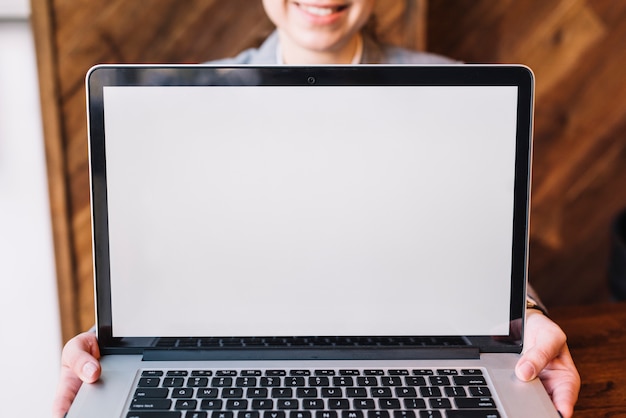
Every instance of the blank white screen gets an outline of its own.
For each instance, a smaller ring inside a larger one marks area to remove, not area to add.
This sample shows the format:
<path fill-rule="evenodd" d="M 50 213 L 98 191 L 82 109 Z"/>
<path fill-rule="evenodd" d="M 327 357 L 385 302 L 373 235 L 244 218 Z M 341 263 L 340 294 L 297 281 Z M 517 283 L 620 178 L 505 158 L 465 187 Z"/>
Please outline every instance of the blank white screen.
<path fill-rule="evenodd" d="M 105 87 L 104 93 L 113 327 L 114 336 L 456 335 L 501 335 L 509 333 L 509 316 L 517 88 L 513 87 Z"/>

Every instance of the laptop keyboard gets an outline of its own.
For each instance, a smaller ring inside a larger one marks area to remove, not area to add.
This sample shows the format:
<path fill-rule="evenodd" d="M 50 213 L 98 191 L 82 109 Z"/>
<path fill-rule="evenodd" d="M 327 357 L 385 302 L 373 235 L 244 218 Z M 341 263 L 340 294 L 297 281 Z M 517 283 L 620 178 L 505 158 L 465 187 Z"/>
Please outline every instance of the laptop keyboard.
<path fill-rule="evenodd" d="M 163 370 L 147 369 L 140 372 L 126 418 L 497 418 L 501 418 L 483 369 L 456 369 L 320 369 L 188 370 Z"/>

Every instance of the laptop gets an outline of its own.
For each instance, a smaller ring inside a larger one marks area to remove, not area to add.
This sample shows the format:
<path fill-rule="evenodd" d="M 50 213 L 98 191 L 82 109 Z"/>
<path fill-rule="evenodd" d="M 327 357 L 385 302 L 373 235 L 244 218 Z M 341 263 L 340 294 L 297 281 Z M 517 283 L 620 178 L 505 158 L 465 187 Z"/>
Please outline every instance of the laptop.
<path fill-rule="evenodd" d="M 527 67 L 507 65 L 275 67 L 127 65 L 96 65 L 87 75 L 88 115 L 97 329 L 103 369 L 99 383 L 83 385 L 67 417 L 358 418 L 559 417 L 539 380 L 522 384 L 513 372 L 521 351 L 527 271 L 533 92 L 533 75 Z"/>

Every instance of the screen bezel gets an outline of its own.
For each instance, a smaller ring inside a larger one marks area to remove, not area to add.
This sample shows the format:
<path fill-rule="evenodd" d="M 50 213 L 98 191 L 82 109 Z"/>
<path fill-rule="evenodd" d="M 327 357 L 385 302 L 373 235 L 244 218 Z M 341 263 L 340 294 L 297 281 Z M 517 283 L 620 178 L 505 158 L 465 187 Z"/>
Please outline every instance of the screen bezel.
<path fill-rule="evenodd" d="M 522 340 L 519 330 L 524 317 L 527 274 L 532 137 L 534 79 L 531 71 L 526 66 L 512 65 L 475 65 L 407 66 L 373 65 L 318 67 L 273 66 L 269 67 L 244 66 L 178 65 L 101 65 L 91 69 L 87 75 L 87 98 L 94 268 L 98 338 L 103 352 L 140 352 L 155 345 L 157 338 L 135 337 L 115 338 L 112 328 L 111 295 L 109 259 L 103 88 L 107 86 L 244 86 L 361 86 L 516 86 L 518 90 L 513 227 L 510 309 L 511 324 L 508 336 L 462 336 L 469 346 L 478 347 L 481 352 L 521 352 Z"/>

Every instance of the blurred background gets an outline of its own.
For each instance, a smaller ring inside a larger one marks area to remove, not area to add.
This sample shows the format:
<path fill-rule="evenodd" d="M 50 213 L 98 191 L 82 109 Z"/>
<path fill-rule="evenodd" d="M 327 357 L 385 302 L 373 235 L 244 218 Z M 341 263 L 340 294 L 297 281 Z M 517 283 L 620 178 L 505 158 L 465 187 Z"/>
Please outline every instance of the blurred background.
<path fill-rule="evenodd" d="M 51 389 L 56 383 L 61 343 L 94 324 L 84 77 L 90 66 L 100 63 L 193 63 L 231 56 L 248 47 L 257 46 L 273 30 L 258 0 L 150 0 L 143 2 L 115 0 L 0 0 L 0 250 L 0 325 L 2 365 L 19 379 L 45 378 L 36 385 Z M 379 0 L 376 13 L 380 39 L 398 45 L 435 52 L 470 63 L 521 63 L 530 66 L 536 74 L 536 104 L 529 279 L 548 307 L 592 304 L 614 300 L 607 281 L 611 244 L 611 223 L 626 204 L 626 47 L 626 2 L 607 0 Z M 47 415 L 53 390 L 45 389 L 38 405 L 15 398 L 14 404 L 43 408 L 27 415 Z"/>
<path fill-rule="evenodd" d="M 35 48 L 29 20 L 29 0 L 0 0 L 0 368 L 3 378 L 0 402 L 3 406 L 2 416 L 50 416 L 51 404 L 60 366 L 61 337 L 48 192 L 48 188 L 38 86 Z"/>

